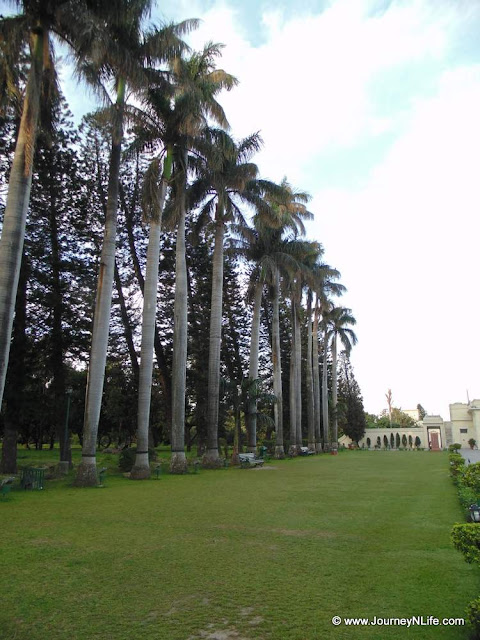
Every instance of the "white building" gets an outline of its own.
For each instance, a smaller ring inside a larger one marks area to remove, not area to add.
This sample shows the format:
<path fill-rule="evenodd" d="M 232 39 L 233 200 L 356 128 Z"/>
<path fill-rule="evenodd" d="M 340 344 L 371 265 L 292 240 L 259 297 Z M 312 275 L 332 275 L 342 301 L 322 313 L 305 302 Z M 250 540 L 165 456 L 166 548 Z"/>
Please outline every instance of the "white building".
<path fill-rule="evenodd" d="M 450 421 L 446 422 L 438 415 L 426 415 L 423 420 L 418 422 L 415 427 L 397 428 L 366 429 L 364 436 L 359 442 L 359 447 L 372 448 L 409 448 L 417 446 L 421 448 L 428 448 L 434 450 L 446 448 L 453 443 L 459 443 L 465 448 L 469 447 L 468 441 L 473 438 L 480 447 L 480 399 L 476 399 L 467 403 L 455 403 L 449 405 Z M 341 436 L 339 443 L 347 446 L 353 442 L 346 436 Z"/>

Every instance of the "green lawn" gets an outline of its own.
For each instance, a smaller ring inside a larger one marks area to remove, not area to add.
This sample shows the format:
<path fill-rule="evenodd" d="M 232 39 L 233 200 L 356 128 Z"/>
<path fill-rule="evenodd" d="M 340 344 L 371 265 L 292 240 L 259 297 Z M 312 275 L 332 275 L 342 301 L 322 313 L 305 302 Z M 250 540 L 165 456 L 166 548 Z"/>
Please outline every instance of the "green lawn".
<path fill-rule="evenodd" d="M 273 462 L 259 470 L 229 469 L 136 482 L 110 474 L 104 489 L 73 489 L 64 481 L 50 481 L 43 492 L 11 492 L 10 499 L 0 504 L 1 563 L 0 638 L 11 640 L 243 640 L 311 640 L 325 638 L 468 638 L 463 627 L 333 627 L 332 616 L 385 617 L 463 617 L 466 604 L 479 593 L 479 569 L 467 565 L 449 541 L 452 524 L 463 519 L 454 488 L 448 476 L 447 454 L 423 452 L 350 452 L 328 455 Z M 32 454 L 45 462 L 52 454 L 46 451 Z"/>

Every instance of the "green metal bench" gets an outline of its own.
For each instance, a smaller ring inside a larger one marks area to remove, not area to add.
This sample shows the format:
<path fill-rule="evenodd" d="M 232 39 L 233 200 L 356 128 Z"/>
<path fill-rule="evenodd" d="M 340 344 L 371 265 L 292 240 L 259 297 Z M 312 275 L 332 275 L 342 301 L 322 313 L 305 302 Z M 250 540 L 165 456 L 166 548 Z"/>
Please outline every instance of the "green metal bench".
<path fill-rule="evenodd" d="M 0 494 L 2 498 L 6 500 L 10 492 L 13 485 L 13 483 L 15 479 L 14 477 L 10 477 L 2 480 L 0 484 Z"/>
<path fill-rule="evenodd" d="M 45 470 L 44 468 L 39 468 L 27 467 L 22 470 L 21 481 L 21 486 L 24 490 L 31 489 L 41 490 L 44 488 Z"/>

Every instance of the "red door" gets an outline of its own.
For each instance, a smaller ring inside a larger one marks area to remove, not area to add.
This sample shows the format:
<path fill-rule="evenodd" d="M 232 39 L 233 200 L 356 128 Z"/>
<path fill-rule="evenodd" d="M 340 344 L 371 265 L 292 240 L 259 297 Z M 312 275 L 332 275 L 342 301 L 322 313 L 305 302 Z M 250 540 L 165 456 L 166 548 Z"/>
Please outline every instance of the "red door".
<path fill-rule="evenodd" d="M 430 434 L 430 438 L 431 446 L 432 450 L 439 450 L 439 438 L 438 433 L 434 433 L 436 432 Z"/>

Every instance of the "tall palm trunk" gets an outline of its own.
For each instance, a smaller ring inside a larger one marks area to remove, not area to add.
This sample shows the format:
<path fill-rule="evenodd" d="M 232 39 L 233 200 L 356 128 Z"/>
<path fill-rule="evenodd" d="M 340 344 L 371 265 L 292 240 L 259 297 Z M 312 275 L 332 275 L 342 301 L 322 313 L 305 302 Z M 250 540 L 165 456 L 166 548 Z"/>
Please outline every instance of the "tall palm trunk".
<path fill-rule="evenodd" d="M 157 363 L 160 382 L 162 388 L 166 423 L 170 426 L 172 418 L 172 389 L 171 374 L 160 339 L 157 326 L 155 328 L 154 347 Z M 122 194 L 122 189 L 120 183 L 120 200 L 123 201 L 123 208 L 125 215 L 128 243 L 130 253 L 136 277 L 141 291 L 143 295 L 145 285 L 135 245 L 133 222 L 133 207 L 136 201 L 135 194 L 137 187 L 135 182 L 134 192 L 131 208 L 127 207 Z"/>
<path fill-rule="evenodd" d="M 183 153 L 183 166 L 179 171 L 183 171 L 182 184 L 178 193 L 180 200 L 180 217 L 177 230 L 176 247 L 175 293 L 174 308 L 174 334 L 172 380 L 172 416 L 171 447 L 172 453 L 170 467 L 171 473 L 184 473 L 188 470 L 185 453 L 185 407 L 186 385 L 187 343 L 187 275 L 185 237 L 186 212 L 185 199 L 185 193 L 187 170 L 187 154 Z"/>
<path fill-rule="evenodd" d="M 322 381 L 322 413 L 324 450 L 328 451 L 330 448 L 329 417 L 328 406 L 328 378 L 327 365 L 328 343 L 327 332 L 325 329 L 324 343 Z"/>
<path fill-rule="evenodd" d="M 149 444 L 149 431 L 153 362 L 156 313 L 161 226 L 163 209 L 166 195 L 167 185 L 166 179 L 162 176 L 159 198 L 159 209 L 156 216 L 151 219 L 147 255 L 142 322 L 141 356 L 139 376 L 138 400 L 137 435 L 137 448 L 135 462 L 130 474 L 131 479 L 145 479 L 150 477 L 150 470 L 148 450 Z"/>
<path fill-rule="evenodd" d="M 318 298 L 317 296 L 315 305 L 314 318 L 312 332 L 312 339 L 313 343 L 312 354 L 313 384 L 314 406 L 314 420 L 315 430 L 316 450 L 318 454 L 322 451 L 321 436 L 321 406 L 320 387 L 319 364 L 319 348 L 318 333 L 319 313 Z"/>
<path fill-rule="evenodd" d="M 273 375 L 273 388 L 276 401 L 274 405 L 274 415 L 276 435 L 275 458 L 279 459 L 285 457 L 284 446 L 283 421 L 283 398 L 282 394 L 281 361 L 280 329 L 279 314 L 279 272 L 277 267 L 275 267 L 274 274 L 272 308 L 272 353 Z"/>
<path fill-rule="evenodd" d="M 315 434 L 314 411 L 313 378 L 312 363 L 313 342 L 312 319 L 311 317 L 312 313 L 312 294 L 309 292 L 307 299 L 307 348 L 306 371 L 307 414 L 308 436 L 308 446 L 311 451 L 315 451 Z"/>
<path fill-rule="evenodd" d="M 255 285 L 254 298 L 254 305 L 251 332 L 250 359 L 249 362 L 249 379 L 250 383 L 258 379 L 259 340 L 260 328 L 260 318 L 261 304 L 263 289 L 263 281 L 259 279 Z M 248 444 L 247 448 L 248 452 L 256 453 L 256 438 L 257 416 L 257 401 L 255 396 L 250 395 L 248 401 L 248 410 L 247 414 L 248 426 Z M 253 386 L 249 385 L 250 392 Z"/>
<path fill-rule="evenodd" d="M 334 332 L 332 340 L 332 409 L 333 413 L 332 446 L 334 449 L 338 449 L 338 432 L 337 399 L 337 333 Z"/>
<path fill-rule="evenodd" d="M 32 178 L 33 155 L 38 125 L 38 117 L 41 94 L 41 86 L 44 61 L 48 59 L 48 31 L 40 26 L 32 35 L 33 41 L 32 59 L 12 166 L 10 174 L 7 201 L 4 214 L 2 233 L 0 241 L 0 407 L 2 402 L 8 364 L 15 305 L 24 241 L 27 212 L 29 204 Z"/>
<path fill-rule="evenodd" d="M 97 485 L 96 464 L 96 445 L 102 398 L 107 352 L 114 273 L 120 164 L 123 133 L 123 121 L 125 94 L 125 79 L 119 79 L 117 89 L 116 120 L 112 137 L 112 146 L 110 160 L 105 231 L 100 261 L 90 357 L 86 394 L 83 436 L 82 461 L 78 468 L 74 484 L 78 486 L 93 486 Z"/>
<path fill-rule="evenodd" d="M 26 356 L 27 346 L 26 327 L 27 315 L 26 311 L 27 301 L 28 265 L 27 258 L 23 254 L 15 306 L 15 317 L 13 330 L 10 365 L 8 371 L 8 379 L 5 390 L 4 398 L 5 402 L 4 421 L 4 430 L 0 466 L 0 473 L 10 474 L 17 473 L 17 443 L 18 433 L 22 424 L 22 414 L 25 403 L 26 371 Z"/>
<path fill-rule="evenodd" d="M 224 244 L 225 227 L 222 217 L 223 211 L 220 203 L 217 203 L 216 220 L 216 228 L 213 261 L 210 326 L 209 349 L 208 378 L 207 436 L 207 450 L 203 458 L 204 464 L 216 466 L 219 464 L 218 442 L 219 389 L 220 385 L 220 363 L 222 316 L 223 282 Z"/>
<path fill-rule="evenodd" d="M 296 384 L 295 388 L 296 396 L 296 420 L 297 436 L 296 441 L 297 445 L 297 449 L 302 446 L 302 413 L 301 390 L 301 335 L 300 312 L 300 296 L 298 296 L 295 310 L 296 314 L 295 321 L 295 366 Z"/>
<path fill-rule="evenodd" d="M 292 316 L 292 333 L 291 342 L 290 361 L 289 400 L 290 426 L 290 442 L 289 455 L 297 455 L 298 451 L 297 446 L 297 419 L 296 390 L 297 384 L 296 365 L 297 365 L 295 353 L 296 353 L 295 345 L 296 337 L 295 324 L 296 320 L 295 303 L 292 297 L 292 306 L 291 310 Z"/>

